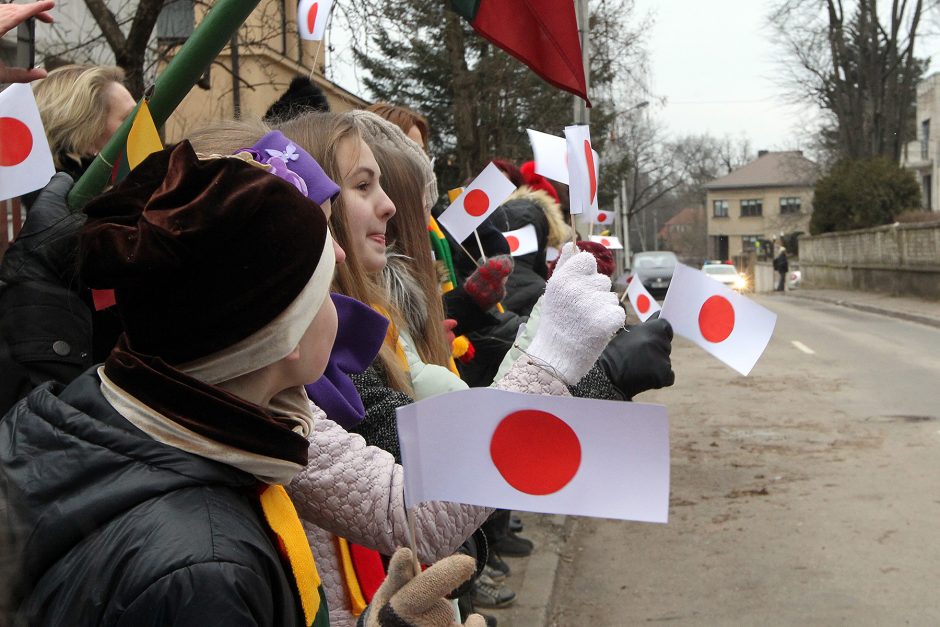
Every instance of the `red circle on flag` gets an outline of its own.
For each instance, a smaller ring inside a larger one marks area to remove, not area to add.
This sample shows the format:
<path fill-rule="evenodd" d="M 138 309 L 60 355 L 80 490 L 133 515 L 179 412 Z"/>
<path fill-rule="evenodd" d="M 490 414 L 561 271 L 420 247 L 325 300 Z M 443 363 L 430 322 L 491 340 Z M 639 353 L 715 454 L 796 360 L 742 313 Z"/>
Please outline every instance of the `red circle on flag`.
<path fill-rule="evenodd" d="M 10 117 L 0 117 L 0 134 L 3 138 L 0 148 L 0 166 L 15 166 L 26 160 L 32 151 L 33 143 L 33 138 L 28 126 L 18 119 Z"/>
<path fill-rule="evenodd" d="M 517 251 L 520 245 L 519 239 L 516 236 L 510 235 L 505 237 L 506 240 L 509 246 L 510 252 L 514 252 Z"/>
<path fill-rule="evenodd" d="M 699 327 L 703 338 L 710 342 L 719 343 L 727 339 L 733 331 L 735 323 L 735 313 L 732 304 L 724 297 L 716 295 L 707 299 L 702 306 L 699 313 Z"/>
<path fill-rule="evenodd" d="M 640 294 L 637 298 L 637 307 L 639 312 L 645 314 L 650 308 L 651 303 L 649 298 L 644 294 Z"/>
<path fill-rule="evenodd" d="M 314 2 L 311 6 L 308 12 L 307 17 L 307 29 L 308 33 L 312 34 L 315 26 L 319 6 L 319 2 Z"/>
<path fill-rule="evenodd" d="M 609 247 L 610 245 L 610 240 L 605 238 L 602 238 L 601 241 L 602 245 L 606 246 L 604 247 Z"/>
<path fill-rule="evenodd" d="M 539 410 L 520 410 L 507 415 L 498 425 L 491 439 L 490 450 L 491 457 L 499 472 L 510 485 L 521 492 L 534 495 L 546 495 L 559 491 L 571 481 L 577 472 L 581 461 L 581 447 L 578 437 L 570 426 L 555 415 Z"/>
<path fill-rule="evenodd" d="M 595 171 L 593 153 L 590 142 L 589 140 L 584 140 L 584 147 L 588 172 L 590 187 L 590 193 L 589 200 L 593 203 L 596 194 L 597 186 L 597 179 Z"/>
<path fill-rule="evenodd" d="M 479 217 L 486 213 L 490 205 L 490 200 L 487 194 L 483 190 L 475 189 L 468 192 L 463 202 L 465 211 L 472 216 Z"/>
<path fill-rule="evenodd" d="M 597 215 L 597 221 L 600 222 L 605 222 L 607 219 L 607 214 L 603 212 L 599 212 Z"/>

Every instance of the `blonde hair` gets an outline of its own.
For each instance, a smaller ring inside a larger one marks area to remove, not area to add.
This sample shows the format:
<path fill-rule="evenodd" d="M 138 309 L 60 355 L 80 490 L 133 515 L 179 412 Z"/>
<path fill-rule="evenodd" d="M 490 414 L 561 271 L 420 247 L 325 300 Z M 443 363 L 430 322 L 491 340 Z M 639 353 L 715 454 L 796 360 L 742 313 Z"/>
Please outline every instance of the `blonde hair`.
<path fill-rule="evenodd" d="M 358 127 L 347 117 L 340 114 L 324 112 L 308 112 L 279 124 L 279 130 L 298 144 L 314 157 L 329 177 L 342 187 L 346 173 L 340 171 L 338 153 L 342 142 L 362 140 L 362 135 Z M 380 283 L 380 276 L 371 274 L 365 270 L 350 241 L 348 219 L 341 194 L 333 201 L 330 225 L 334 237 L 346 252 L 346 262 L 337 266 L 333 287 L 337 292 L 373 306 L 389 317 L 397 327 L 402 327 L 401 315 L 390 303 L 384 288 Z M 404 365 L 395 354 L 395 348 L 385 342 L 379 354 L 390 387 L 410 395 L 414 392 Z"/>
<path fill-rule="evenodd" d="M 106 121 L 109 114 L 108 88 L 114 83 L 123 85 L 124 71 L 116 66 L 68 65 L 51 71 L 46 78 L 33 83 L 33 90 L 56 168 L 63 168 L 59 157 L 64 155 L 79 160 L 83 157 L 95 154 L 97 141 L 105 129 Z"/>

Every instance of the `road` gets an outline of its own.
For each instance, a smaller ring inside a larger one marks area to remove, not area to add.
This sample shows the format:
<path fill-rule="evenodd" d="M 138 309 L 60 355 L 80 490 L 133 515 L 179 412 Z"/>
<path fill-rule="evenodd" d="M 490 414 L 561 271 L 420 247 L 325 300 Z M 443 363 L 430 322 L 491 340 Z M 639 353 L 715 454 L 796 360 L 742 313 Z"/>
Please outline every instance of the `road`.
<path fill-rule="evenodd" d="M 644 394 L 636 400 L 666 404 L 671 420 L 672 488 L 669 524 L 659 525 L 570 517 L 548 615 L 550 624 L 604 626 L 662 623 L 681 625 L 940 625 L 940 329 L 830 305 L 784 297 L 757 297 L 779 316 L 774 338 L 750 377 L 742 377 L 688 342 L 677 338 L 672 356 L 678 380 L 673 388 Z"/>

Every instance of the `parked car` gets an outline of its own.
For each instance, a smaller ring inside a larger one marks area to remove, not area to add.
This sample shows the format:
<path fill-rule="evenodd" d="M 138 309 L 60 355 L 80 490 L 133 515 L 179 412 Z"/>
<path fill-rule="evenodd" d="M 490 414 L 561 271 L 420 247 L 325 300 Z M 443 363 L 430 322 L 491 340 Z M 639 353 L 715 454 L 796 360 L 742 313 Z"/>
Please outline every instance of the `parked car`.
<path fill-rule="evenodd" d="M 710 277 L 732 289 L 739 291 L 743 291 L 747 289 L 748 285 L 747 277 L 743 274 L 739 273 L 733 265 L 720 263 L 707 263 L 702 266 L 702 271 Z"/>
<path fill-rule="evenodd" d="M 636 253 L 633 257 L 632 270 L 654 298 L 662 299 L 667 292 L 678 261 L 675 253 L 668 251 L 647 251 Z"/>

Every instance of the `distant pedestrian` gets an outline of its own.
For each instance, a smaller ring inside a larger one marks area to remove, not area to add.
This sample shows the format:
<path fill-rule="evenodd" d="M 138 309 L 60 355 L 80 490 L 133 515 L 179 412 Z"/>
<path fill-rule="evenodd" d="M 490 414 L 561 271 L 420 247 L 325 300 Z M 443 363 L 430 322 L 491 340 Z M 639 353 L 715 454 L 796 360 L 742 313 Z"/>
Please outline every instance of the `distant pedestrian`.
<path fill-rule="evenodd" d="M 788 260 L 785 247 L 781 247 L 779 252 L 773 263 L 774 270 L 780 274 L 778 285 L 775 291 L 784 291 L 786 275 L 789 270 Z"/>

